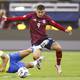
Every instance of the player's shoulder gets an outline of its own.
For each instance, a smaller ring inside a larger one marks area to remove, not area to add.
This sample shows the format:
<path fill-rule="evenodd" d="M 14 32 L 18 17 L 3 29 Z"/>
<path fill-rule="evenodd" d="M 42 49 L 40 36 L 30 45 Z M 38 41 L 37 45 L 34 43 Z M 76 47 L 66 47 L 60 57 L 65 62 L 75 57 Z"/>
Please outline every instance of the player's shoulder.
<path fill-rule="evenodd" d="M 4 53 L 4 52 L 0 50 L 0 58 L 1 56 L 4 57 L 9 58 L 9 55 Z"/>
<path fill-rule="evenodd" d="M 35 13 L 34 12 L 30 12 L 22 16 L 25 17 L 31 17 L 35 15 Z"/>
<path fill-rule="evenodd" d="M 48 15 L 46 14 L 43 16 L 47 19 L 51 19 L 52 18 Z"/>

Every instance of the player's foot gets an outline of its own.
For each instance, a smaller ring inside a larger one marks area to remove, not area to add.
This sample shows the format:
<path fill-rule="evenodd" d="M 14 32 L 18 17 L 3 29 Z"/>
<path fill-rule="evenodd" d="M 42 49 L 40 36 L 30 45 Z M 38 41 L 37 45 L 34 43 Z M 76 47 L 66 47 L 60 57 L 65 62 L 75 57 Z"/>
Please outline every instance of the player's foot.
<path fill-rule="evenodd" d="M 61 69 L 61 65 L 55 65 L 58 75 L 61 75 L 62 71 Z"/>
<path fill-rule="evenodd" d="M 36 66 L 40 71 L 41 67 L 40 66 L 42 59 L 45 57 L 41 56 L 38 60 L 37 58 L 37 64 Z"/>

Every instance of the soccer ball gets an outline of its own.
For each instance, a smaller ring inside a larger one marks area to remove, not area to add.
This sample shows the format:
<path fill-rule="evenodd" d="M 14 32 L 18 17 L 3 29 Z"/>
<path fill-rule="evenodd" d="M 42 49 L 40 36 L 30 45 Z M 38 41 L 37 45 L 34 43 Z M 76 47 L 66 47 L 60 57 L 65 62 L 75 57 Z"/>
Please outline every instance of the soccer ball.
<path fill-rule="evenodd" d="M 19 68 L 17 73 L 20 78 L 24 78 L 28 76 L 29 72 L 27 68 L 26 67 L 22 67 L 20 68 Z"/>

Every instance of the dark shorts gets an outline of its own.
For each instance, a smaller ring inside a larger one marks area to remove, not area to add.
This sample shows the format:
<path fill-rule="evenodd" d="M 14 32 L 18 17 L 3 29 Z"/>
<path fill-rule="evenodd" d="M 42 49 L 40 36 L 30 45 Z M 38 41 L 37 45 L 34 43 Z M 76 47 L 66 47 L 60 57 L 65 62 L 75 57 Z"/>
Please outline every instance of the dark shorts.
<path fill-rule="evenodd" d="M 34 44 L 32 44 L 36 46 L 40 45 L 44 48 L 51 49 L 51 45 L 55 42 L 55 40 L 51 38 L 46 38 L 42 40 L 40 40 Z"/>
<path fill-rule="evenodd" d="M 48 38 L 48 42 L 49 40 L 48 44 L 45 45 L 45 48 L 50 49 L 51 49 L 52 44 L 56 41 L 51 38 Z"/>

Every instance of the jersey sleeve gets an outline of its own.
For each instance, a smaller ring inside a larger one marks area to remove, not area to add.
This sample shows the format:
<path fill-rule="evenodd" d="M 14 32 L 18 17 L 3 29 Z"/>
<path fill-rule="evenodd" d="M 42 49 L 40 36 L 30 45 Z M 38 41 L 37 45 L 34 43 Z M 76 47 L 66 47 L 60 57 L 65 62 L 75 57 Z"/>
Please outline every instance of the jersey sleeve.
<path fill-rule="evenodd" d="M 25 20 L 29 20 L 31 18 L 31 14 L 27 14 L 27 15 L 20 16 L 12 17 L 8 17 L 7 16 L 6 21 L 16 21 Z"/>
<path fill-rule="evenodd" d="M 64 27 L 53 20 L 48 16 L 47 19 L 48 23 L 53 26 L 59 29 L 60 30 L 65 31 L 65 28 Z"/>

